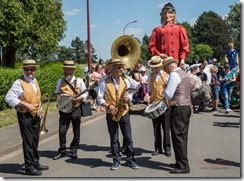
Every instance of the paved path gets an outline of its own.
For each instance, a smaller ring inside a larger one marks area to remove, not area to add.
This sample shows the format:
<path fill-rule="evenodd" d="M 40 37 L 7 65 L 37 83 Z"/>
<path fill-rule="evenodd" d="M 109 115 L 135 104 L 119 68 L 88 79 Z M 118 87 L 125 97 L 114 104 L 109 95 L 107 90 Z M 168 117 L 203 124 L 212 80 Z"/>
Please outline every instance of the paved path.
<path fill-rule="evenodd" d="M 209 113 L 194 114 L 191 118 L 189 133 L 189 140 L 188 153 L 191 170 L 191 174 L 181 175 L 175 175 L 169 174 L 168 163 L 174 163 L 174 153 L 172 149 L 173 156 L 169 158 L 163 155 L 151 156 L 153 149 L 153 133 L 152 122 L 147 118 L 140 115 L 131 115 L 132 131 L 135 151 L 137 161 L 140 166 L 140 170 L 134 170 L 124 165 L 125 156 L 122 157 L 122 165 L 117 171 L 111 171 L 110 168 L 112 161 L 111 155 L 108 153 L 109 149 L 109 139 L 104 114 L 96 113 L 86 121 L 81 124 L 81 134 L 80 149 L 78 152 L 78 159 L 74 160 L 67 158 L 54 161 L 51 158 L 57 154 L 58 144 L 58 136 L 57 132 L 41 140 L 40 145 L 40 161 L 51 168 L 43 173 L 42 177 L 66 177 L 99 178 L 149 178 L 188 177 L 200 178 L 205 177 L 210 177 L 214 178 L 218 177 L 227 178 L 240 177 L 240 160 L 241 156 L 240 135 L 240 112 L 236 111 L 229 114 L 220 113 L 216 115 Z M 23 157 L 21 148 L 8 154 L 3 155 L 0 159 L 0 177 L 26 177 L 23 173 L 21 166 L 23 162 Z M 57 114 L 49 115 L 47 123 L 47 127 L 53 122 L 57 123 Z M 5 137 L 8 141 L 11 138 L 17 137 L 19 133 L 15 129 L 15 133 L 10 135 L 10 132 L 5 132 Z M 67 136 L 69 141 L 72 139 L 72 132 L 70 129 Z M 10 128 L 0 130 L 1 145 L 2 141 L 3 132 Z M 17 126 L 12 126 L 13 131 Z M 52 130 L 51 126 L 48 130 Z"/>

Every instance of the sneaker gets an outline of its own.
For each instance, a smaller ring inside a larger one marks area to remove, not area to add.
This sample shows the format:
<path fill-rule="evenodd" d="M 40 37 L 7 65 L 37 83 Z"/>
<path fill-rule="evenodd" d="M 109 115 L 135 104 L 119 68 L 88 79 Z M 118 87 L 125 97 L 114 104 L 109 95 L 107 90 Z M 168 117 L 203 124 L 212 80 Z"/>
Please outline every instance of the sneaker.
<path fill-rule="evenodd" d="M 117 170 L 119 168 L 120 164 L 120 162 L 116 161 L 115 161 L 111 167 L 110 170 Z"/>
<path fill-rule="evenodd" d="M 210 112 L 214 112 L 218 111 L 216 108 L 212 108 L 210 111 Z"/>
<path fill-rule="evenodd" d="M 229 113 L 229 109 L 226 109 L 226 112 L 224 113 L 228 114 Z"/>
<path fill-rule="evenodd" d="M 228 109 L 229 112 L 234 112 L 230 109 Z"/>
<path fill-rule="evenodd" d="M 97 105 L 93 105 L 93 107 L 92 107 L 95 111 L 97 109 Z"/>
<path fill-rule="evenodd" d="M 133 169 L 139 169 L 139 167 L 135 161 L 130 160 L 126 162 L 127 166 L 131 167 Z"/>

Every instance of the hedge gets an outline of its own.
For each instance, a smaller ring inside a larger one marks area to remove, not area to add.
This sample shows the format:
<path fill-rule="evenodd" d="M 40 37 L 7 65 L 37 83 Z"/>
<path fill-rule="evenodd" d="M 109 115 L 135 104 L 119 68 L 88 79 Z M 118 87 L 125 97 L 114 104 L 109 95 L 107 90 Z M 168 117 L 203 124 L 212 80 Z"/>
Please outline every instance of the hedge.
<path fill-rule="evenodd" d="M 48 63 L 43 63 L 38 65 L 41 67 L 37 68 L 37 69 L 35 77 L 36 77 L 39 83 L 42 94 L 46 94 L 46 93 L 50 95 L 50 100 L 51 102 L 55 101 L 55 94 L 54 94 L 57 81 L 59 78 L 63 77 L 63 64 L 60 62 L 50 62 Z M 17 64 L 15 69 L 0 67 L 0 111 L 9 108 L 8 104 L 4 101 L 5 96 L 15 80 L 23 74 L 23 69 L 21 66 L 21 64 Z M 84 67 L 87 65 L 83 64 L 81 65 L 77 65 L 77 69 L 75 69 L 75 73 L 74 73 L 76 77 L 84 78 L 84 72 L 83 74 Z"/>

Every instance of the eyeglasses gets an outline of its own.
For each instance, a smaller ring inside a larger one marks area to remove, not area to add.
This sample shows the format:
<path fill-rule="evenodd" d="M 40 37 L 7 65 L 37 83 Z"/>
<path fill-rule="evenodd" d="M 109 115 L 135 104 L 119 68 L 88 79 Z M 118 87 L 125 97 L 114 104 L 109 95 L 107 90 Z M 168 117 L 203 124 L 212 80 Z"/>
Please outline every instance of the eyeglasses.
<path fill-rule="evenodd" d="M 124 68 L 122 67 L 113 67 L 113 69 L 119 69 L 117 70 Z"/>
<path fill-rule="evenodd" d="M 29 71 L 33 72 L 37 69 L 32 69 L 34 68 L 31 69 L 27 69 L 27 68 L 23 70 L 28 72 Z"/>

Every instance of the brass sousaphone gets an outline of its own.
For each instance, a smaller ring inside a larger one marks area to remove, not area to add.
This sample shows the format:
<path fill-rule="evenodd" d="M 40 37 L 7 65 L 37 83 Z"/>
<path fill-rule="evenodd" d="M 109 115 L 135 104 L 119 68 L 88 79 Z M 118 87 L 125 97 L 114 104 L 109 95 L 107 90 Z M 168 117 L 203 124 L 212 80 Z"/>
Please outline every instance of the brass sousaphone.
<path fill-rule="evenodd" d="M 113 43 L 111 49 L 111 57 L 114 59 L 118 58 L 119 59 L 125 64 L 125 69 L 129 68 L 133 69 L 135 65 L 138 61 L 141 55 L 141 49 L 138 40 L 131 36 L 127 35 L 121 35 L 123 36 L 119 36 Z"/>

